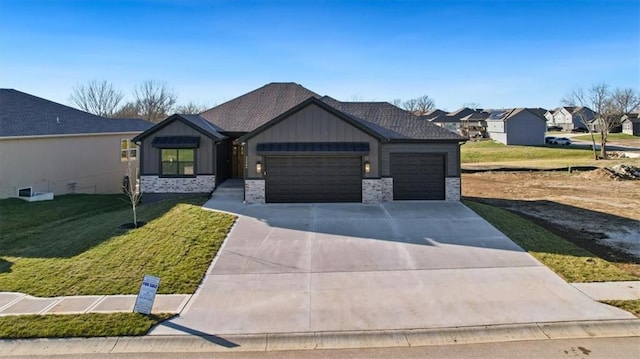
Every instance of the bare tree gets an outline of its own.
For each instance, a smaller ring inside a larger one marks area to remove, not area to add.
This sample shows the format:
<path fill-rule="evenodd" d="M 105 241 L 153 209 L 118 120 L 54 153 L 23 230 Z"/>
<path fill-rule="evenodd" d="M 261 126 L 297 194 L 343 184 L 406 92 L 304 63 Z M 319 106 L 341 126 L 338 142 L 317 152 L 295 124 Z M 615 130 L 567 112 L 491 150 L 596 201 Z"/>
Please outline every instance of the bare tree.
<path fill-rule="evenodd" d="M 140 109 L 140 114 L 143 118 L 153 122 L 159 122 L 167 116 L 176 102 L 177 96 L 174 91 L 169 88 L 166 83 L 148 80 L 144 82 L 134 89 L 134 96 L 136 103 Z"/>
<path fill-rule="evenodd" d="M 417 99 L 413 98 L 415 99 L 410 99 L 402 103 L 402 107 L 407 111 L 411 113 L 414 113 L 417 109 Z"/>
<path fill-rule="evenodd" d="M 191 101 L 190 102 L 184 105 L 180 105 L 176 107 L 175 111 L 176 113 L 185 114 L 199 114 L 203 112 L 209 108 L 206 105 L 202 104 L 198 104 Z"/>
<path fill-rule="evenodd" d="M 123 92 L 114 89 L 113 85 L 105 80 L 100 81 L 96 80 L 92 80 L 84 84 L 78 84 L 74 87 L 70 100 L 83 110 L 100 116 L 111 117 L 113 116 L 120 102 L 124 97 Z"/>
<path fill-rule="evenodd" d="M 568 105 L 575 106 L 577 105 L 590 107 L 596 114 L 594 122 L 595 127 L 590 123 L 585 111 L 578 110 L 577 114 L 582 122 L 588 130 L 591 136 L 593 146 L 594 156 L 597 160 L 594 130 L 600 133 L 600 158 L 607 159 L 607 151 L 606 147 L 609 134 L 614 127 L 618 126 L 621 116 L 631 111 L 640 104 L 640 100 L 638 94 L 634 90 L 629 88 L 623 89 L 617 89 L 612 92 L 606 83 L 600 83 L 594 85 L 586 91 L 580 88 L 574 90 L 566 96 L 563 102 Z"/>
<path fill-rule="evenodd" d="M 112 117 L 119 118 L 142 118 L 141 109 L 137 102 L 127 102 L 114 113 Z"/>
<path fill-rule="evenodd" d="M 133 228 L 138 228 L 137 213 L 137 205 L 139 202 L 142 195 L 138 185 L 138 179 L 137 168 L 133 168 L 131 159 L 129 160 L 127 169 L 127 173 L 123 183 L 122 191 L 127 197 L 127 201 L 131 204 L 132 208 L 133 220 Z"/>
<path fill-rule="evenodd" d="M 640 106 L 640 94 L 636 92 L 633 88 L 618 88 L 613 92 L 612 97 L 613 105 L 622 115 L 626 115 L 630 113 Z"/>
<path fill-rule="evenodd" d="M 419 116 L 424 114 L 435 108 L 435 104 L 433 100 L 428 96 L 426 94 L 415 99 L 416 101 L 416 109 L 414 112 L 414 114 Z"/>
<path fill-rule="evenodd" d="M 397 107 L 401 107 L 402 105 L 402 100 L 398 98 L 394 99 L 390 102 L 390 103 L 395 106 Z"/>

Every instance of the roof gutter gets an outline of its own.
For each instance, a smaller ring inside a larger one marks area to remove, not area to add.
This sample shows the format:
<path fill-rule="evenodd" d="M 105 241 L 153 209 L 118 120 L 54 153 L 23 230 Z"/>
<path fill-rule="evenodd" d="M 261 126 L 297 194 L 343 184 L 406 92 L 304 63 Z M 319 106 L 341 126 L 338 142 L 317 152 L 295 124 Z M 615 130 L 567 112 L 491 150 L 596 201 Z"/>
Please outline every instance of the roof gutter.
<path fill-rule="evenodd" d="M 100 136 L 123 135 L 136 135 L 145 131 L 141 130 L 137 131 L 121 132 L 110 132 L 92 133 L 70 134 L 41 135 L 19 136 L 0 136 L 0 140 L 10 140 L 27 139 L 50 138 L 78 137 L 91 136 Z"/>

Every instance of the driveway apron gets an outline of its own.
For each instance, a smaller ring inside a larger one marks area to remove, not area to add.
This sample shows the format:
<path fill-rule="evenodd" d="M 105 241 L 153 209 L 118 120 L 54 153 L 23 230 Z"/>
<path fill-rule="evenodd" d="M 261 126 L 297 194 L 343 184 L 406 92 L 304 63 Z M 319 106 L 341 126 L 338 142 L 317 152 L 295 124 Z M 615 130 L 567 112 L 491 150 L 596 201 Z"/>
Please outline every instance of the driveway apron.
<path fill-rule="evenodd" d="M 152 335 L 277 333 L 432 328 L 546 322 L 621 319 L 635 318 L 629 313 L 594 301 L 564 281 L 524 251 L 500 232 L 461 203 L 440 201 L 390 202 L 379 205 L 353 204 L 286 204 L 242 205 L 242 187 L 222 186 L 204 207 L 238 214 L 239 218 L 209 270 L 201 286 L 179 316 L 155 328 Z"/>

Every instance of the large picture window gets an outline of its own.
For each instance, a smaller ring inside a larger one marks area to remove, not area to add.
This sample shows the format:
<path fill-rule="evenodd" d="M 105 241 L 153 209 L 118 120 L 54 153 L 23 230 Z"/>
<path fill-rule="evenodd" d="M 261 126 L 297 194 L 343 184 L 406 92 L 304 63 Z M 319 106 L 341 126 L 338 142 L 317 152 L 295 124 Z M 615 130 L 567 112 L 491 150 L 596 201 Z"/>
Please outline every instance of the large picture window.
<path fill-rule="evenodd" d="M 173 176 L 187 176 L 195 174 L 195 149 L 161 149 L 161 171 L 162 175 Z"/>

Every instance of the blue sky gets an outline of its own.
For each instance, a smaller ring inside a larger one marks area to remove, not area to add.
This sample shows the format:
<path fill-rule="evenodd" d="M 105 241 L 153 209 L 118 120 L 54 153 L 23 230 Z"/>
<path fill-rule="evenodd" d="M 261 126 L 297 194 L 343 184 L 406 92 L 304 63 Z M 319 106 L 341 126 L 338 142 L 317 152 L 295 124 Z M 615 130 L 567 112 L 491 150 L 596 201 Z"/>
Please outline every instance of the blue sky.
<path fill-rule="evenodd" d="M 453 110 L 471 101 L 487 108 L 526 106 L 551 108 L 560 105 L 561 98 L 573 88 L 605 81 L 614 87 L 640 87 L 640 0 L 510 1 L 209 1 L 184 0 L 134 1 L 59 1 L 1 0 L 0 5 L 0 87 L 13 88 L 67 104 L 74 85 L 94 79 L 109 81 L 128 95 L 136 84 L 149 79 L 166 82 L 178 93 L 178 103 L 193 101 L 210 105 L 219 104 L 270 82 L 296 82 L 318 93 L 342 100 L 386 101 L 429 95 L 440 108 Z"/>

